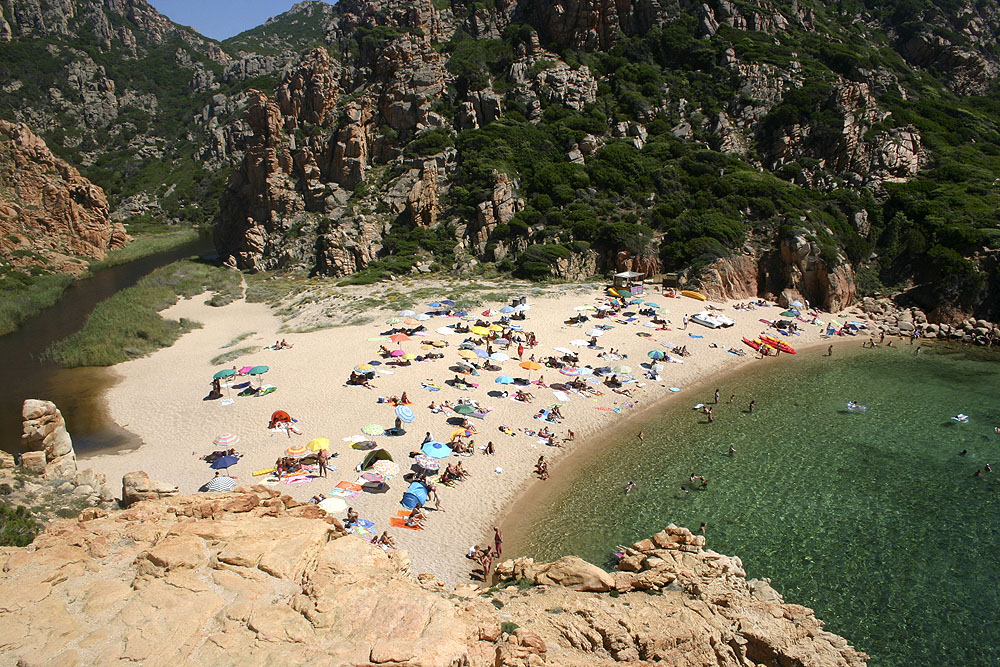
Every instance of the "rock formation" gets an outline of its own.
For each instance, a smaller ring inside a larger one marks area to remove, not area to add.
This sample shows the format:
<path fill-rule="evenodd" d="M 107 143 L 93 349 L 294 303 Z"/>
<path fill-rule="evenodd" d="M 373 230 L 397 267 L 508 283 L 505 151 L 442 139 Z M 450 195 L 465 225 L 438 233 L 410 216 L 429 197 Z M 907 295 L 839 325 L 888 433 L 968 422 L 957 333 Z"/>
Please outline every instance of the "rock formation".
<path fill-rule="evenodd" d="M 130 239 L 121 224 L 111 222 L 106 198 L 102 189 L 81 176 L 77 170 L 52 154 L 42 139 L 30 131 L 26 125 L 0 121 L 0 259 L 22 267 L 36 265 L 53 266 L 62 271 L 83 271 L 86 267 L 86 259 L 104 259 L 108 250 L 123 247 Z"/>
<path fill-rule="evenodd" d="M 641 572 L 607 573 L 574 558 L 547 565 L 518 560 L 504 571 L 532 572 L 543 584 L 522 591 L 518 586 L 484 593 L 468 584 L 451 590 L 430 575 L 410 576 L 406 552 L 387 553 L 351 535 L 319 509 L 260 486 L 231 493 L 173 497 L 139 503 L 124 511 L 85 510 L 77 519 L 56 523 L 26 548 L 0 548 L 0 649 L 11 662 L 101 664 L 119 661 L 219 664 L 236 662 L 350 664 L 502 666 L 648 664 L 744 667 L 749 664 L 864 665 L 867 659 L 841 638 L 824 631 L 809 609 L 785 603 L 766 582 L 745 580 L 738 560 L 703 550 L 698 538 L 672 527 L 649 543 L 630 548 Z M 647 581 L 663 582 L 660 595 L 581 592 L 639 581 L 648 571 Z"/>
<path fill-rule="evenodd" d="M 63 416 L 54 403 L 35 399 L 24 400 L 22 411 L 23 426 L 22 431 L 22 444 L 27 450 L 22 457 L 25 467 L 34 472 L 44 475 L 44 479 L 73 478 L 77 472 L 77 462 L 70 435 L 67 431 Z"/>
<path fill-rule="evenodd" d="M 125 474 L 122 479 L 121 503 L 125 508 L 139 501 L 158 499 L 178 494 L 178 486 L 151 479 L 148 474 L 143 471 L 136 471 Z"/>

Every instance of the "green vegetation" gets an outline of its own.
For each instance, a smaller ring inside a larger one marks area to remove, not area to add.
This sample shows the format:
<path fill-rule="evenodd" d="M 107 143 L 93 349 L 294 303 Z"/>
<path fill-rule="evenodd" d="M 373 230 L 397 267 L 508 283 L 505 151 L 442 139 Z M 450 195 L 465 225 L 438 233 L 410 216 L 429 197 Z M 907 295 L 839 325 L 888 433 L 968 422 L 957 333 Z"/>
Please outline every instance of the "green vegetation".
<path fill-rule="evenodd" d="M 0 501 L 0 546 L 7 546 L 24 547 L 31 543 L 37 534 L 41 531 L 42 527 L 31 515 L 25 507 L 21 506 L 12 507 L 5 502 Z"/>
<path fill-rule="evenodd" d="M 242 333 L 232 340 L 220 346 L 220 349 L 230 348 L 234 346 L 252 336 L 257 333 L 251 331 Z"/>
<path fill-rule="evenodd" d="M 240 278 L 238 273 L 230 269 L 184 260 L 156 270 L 131 287 L 121 291 L 97 306 L 81 330 L 75 334 L 52 345 L 46 353 L 53 361 L 67 367 L 86 366 L 107 366 L 169 346 L 185 332 L 201 325 L 183 319 L 179 321 L 165 320 L 158 312 L 177 302 L 179 297 L 192 297 L 207 290 L 236 298 L 240 292 Z"/>
<path fill-rule="evenodd" d="M 0 270 L 0 336 L 13 332 L 26 320 L 58 302 L 65 290 L 74 281 L 71 275 L 42 272 L 38 270 L 20 271 L 8 266 Z"/>
<path fill-rule="evenodd" d="M 210 362 L 210 365 L 217 366 L 227 364 L 243 356 L 259 351 L 259 347 L 253 346 L 255 347 L 242 347 L 234 350 L 230 350 L 214 357 Z"/>
<path fill-rule="evenodd" d="M 134 222 L 126 225 L 127 232 L 135 238 L 126 247 L 110 251 L 104 260 L 95 261 L 90 263 L 90 273 L 94 273 L 100 270 L 134 261 L 152 255 L 169 251 L 195 241 L 198 237 L 198 231 L 192 228 L 184 227 L 175 227 L 159 224 L 145 224 Z"/>

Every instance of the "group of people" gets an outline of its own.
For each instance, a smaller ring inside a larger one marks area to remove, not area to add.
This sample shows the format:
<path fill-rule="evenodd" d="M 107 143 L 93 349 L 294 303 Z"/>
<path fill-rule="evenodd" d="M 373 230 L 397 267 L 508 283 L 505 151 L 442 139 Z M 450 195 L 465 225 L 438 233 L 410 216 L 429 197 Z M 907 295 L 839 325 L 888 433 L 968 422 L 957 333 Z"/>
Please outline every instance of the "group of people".
<path fill-rule="evenodd" d="M 494 559 L 499 558 L 502 553 L 503 541 L 502 533 L 498 526 L 494 526 L 494 535 L 493 546 L 488 545 L 483 547 L 477 545 L 470 547 L 466 555 L 467 558 L 476 562 L 482 569 L 482 581 L 487 582 Z"/>

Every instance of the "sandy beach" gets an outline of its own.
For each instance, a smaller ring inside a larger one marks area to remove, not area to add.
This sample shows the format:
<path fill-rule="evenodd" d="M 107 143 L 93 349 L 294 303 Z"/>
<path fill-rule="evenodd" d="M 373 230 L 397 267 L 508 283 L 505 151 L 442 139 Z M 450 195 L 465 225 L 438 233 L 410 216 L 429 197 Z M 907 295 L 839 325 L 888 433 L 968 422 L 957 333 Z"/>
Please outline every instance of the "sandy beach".
<path fill-rule="evenodd" d="M 390 428 L 395 420 L 394 407 L 377 399 L 407 393 L 416 417 L 404 436 L 373 438 L 398 461 L 403 473 L 411 472 L 409 453 L 419 449 L 426 432 L 447 443 L 455 427 L 448 423 L 454 412 L 431 413 L 428 404 L 470 398 L 491 409 L 485 419 L 470 419 L 476 428 L 474 456 L 444 458 L 443 464 L 459 460 L 471 476 L 453 486 L 437 485 L 442 511 L 429 502 L 425 529 L 389 528 L 408 483 L 397 476 L 383 493 L 362 492 L 346 501 L 380 533 L 387 528 L 400 549 L 410 551 L 414 573 L 430 572 L 452 585 L 469 581 L 475 565 L 464 556 L 471 545 L 490 543 L 494 525 L 533 476 L 539 455 L 555 462 L 603 429 L 638 415 L 652 416 L 665 397 L 701 402 L 708 398 L 688 391 L 708 377 L 749 364 L 765 364 L 740 339 L 754 338 L 766 328 L 761 319 L 775 320 L 783 309 L 773 305 L 750 311 L 733 310 L 732 303 L 715 303 L 736 325 L 714 330 L 692 323 L 683 329 L 682 317 L 702 310 L 706 304 L 687 297 L 669 298 L 653 292 L 644 297 L 660 305 L 670 331 L 648 327 L 649 317 L 595 319 L 573 326 L 566 321 L 607 293 L 591 288 L 529 298 L 526 321 L 513 322 L 536 334 L 538 346 L 523 353 L 540 361 L 562 346 L 579 352 L 579 367 L 632 366 L 635 381 L 626 385 L 632 397 L 613 392 L 593 378 L 580 378 L 603 394 L 592 398 L 566 391 L 567 401 L 534 384 L 523 388 L 535 397 L 531 404 L 502 397 L 496 392 L 518 388 L 493 382 L 501 374 L 526 379 L 530 373 L 518 366 L 516 344 L 505 351 L 512 359 L 498 363 L 501 372 L 479 370 L 479 377 L 463 376 L 480 386 L 466 391 L 449 386 L 461 342 L 469 334 L 439 335 L 436 329 L 459 322 L 457 317 L 435 316 L 423 322 L 429 335 L 401 343 L 374 339 L 387 332 L 391 311 L 372 312 L 373 322 L 297 334 L 279 333 L 283 322 L 268 306 L 240 301 L 217 309 L 204 304 L 205 296 L 184 300 L 163 313 L 166 318 L 188 318 L 204 324 L 167 349 L 114 367 L 121 380 L 107 394 L 109 412 L 117 423 L 142 438 L 142 446 L 132 451 L 86 457 L 80 464 L 106 474 L 113 486 L 126 472 L 141 470 L 188 493 L 196 491 L 215 474 L 201 457 L 219 448 L 211 441 L 221 433 L 237 433 L 242 460 L 228 471 L 244 486 L 262 482 L 267 476 L 252 477 L 252 471 L 270 468 L 287 447 L 302 445 L 317 437 L 330 438 L 333 457 L 330 476 L 296 484 L 276 483 L 273 488 L 303 501 L 359 476 L 355 468 L 367 454 L 343 440 L 372 422 Z M 285 338 L 294 348 L 259 351 L 234 361 L 236 366 L 268 365 L 262 381 L 278 388 L 262 397 L 237 397 L 238 389 L 224 389 L 235 401 L 205 400 L 213 373 L 232 364 L 212 366 L 209 361 L 226 350 L 227 343 L 247 334 L 235 347 L 268 345 Z M 415 362 L 407 367 L 391 366 L 378 355 L 379 345 L 425 355 L 428 341 L 447 341 L 443 359 Z M 650 349 L 669 350 L 664 343 L 688 347 L 682 363 L 665 363 L 658 381 L 644 377 Z M 355 365 L 379 360 L 373 389 L 344 385 Z M 274 410 L 285 410 L 296 419 L 301 435 L 268 431 L 269 419 Z M 556 448 L 524 433 L 545 426 L 561 437 L 573 429 L 576 441 Z M 795 347 L 819 343 L 825 327 L 799 322 L 803 334 L 786 339 Z M 601 323 L 613 326 L 598 341 L 603 350 L 569 346 L 570 340 L 591 338 L 584 332 Z M 572 381 L 553 367 L 530 372 L 531 381 L 543 376 L 547 385 Z M 564 419 L 556 425 L 533 418 L 539 410 L 560 403 Z M 502 303 L 487 303 L 469 312 L 476 316 L 492 308 L 490 320 L 497 321 Z M 488 457 L 478 448 L 492 440 L 497 454 Z M 598 356 L 614 348 L 625 358 L 609 360 Z M 422 381 L 442 386 L 437 392 L 422 388 Z M 730 347 L 746 351 L 745 357 L 727 352 Z M 513 435 L 501 433 L 501 424 L 515 431 Z M 424 302 L 415 312 L 431 311 Z"/>

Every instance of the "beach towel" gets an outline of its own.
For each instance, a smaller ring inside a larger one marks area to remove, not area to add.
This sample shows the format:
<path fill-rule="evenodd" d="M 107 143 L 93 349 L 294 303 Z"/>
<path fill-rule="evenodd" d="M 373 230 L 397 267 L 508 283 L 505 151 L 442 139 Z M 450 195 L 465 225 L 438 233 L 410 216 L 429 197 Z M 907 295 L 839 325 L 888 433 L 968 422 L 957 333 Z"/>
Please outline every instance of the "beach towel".
<path fill-rule="evenodd" d="M 552 393 L 558 400 L 568 402 L 571 400 L 565 392 L 561 391 L 555 391 L 555 389 Z"/>
<path fill-rule="evenodd" d="M 479 419 L 483 419 L 489 414 L 490 410 L 478 410 L 468 415 Z"/>
<path fill-rule="evenodd" d="M 443 388 L 439 385 L 426 383 L 422 383 L 422 388 L 432 391 L 439 391 Z"/>
<path fill-rule="evenodd" d="M 705 336 L 701 335 L 689 333 L 690 334 L 688 334 L 690 338 L 700 339 L 704 337 Z"/>
<path fill-rule="evenodd" d="M 421 526 L 410 526 L 406 524 L 405 519 L 397 517 L 390 517 L 389 522 L 390 526 L 396 528 L 401 528 L 413 530 L 422 530 Z"/>

